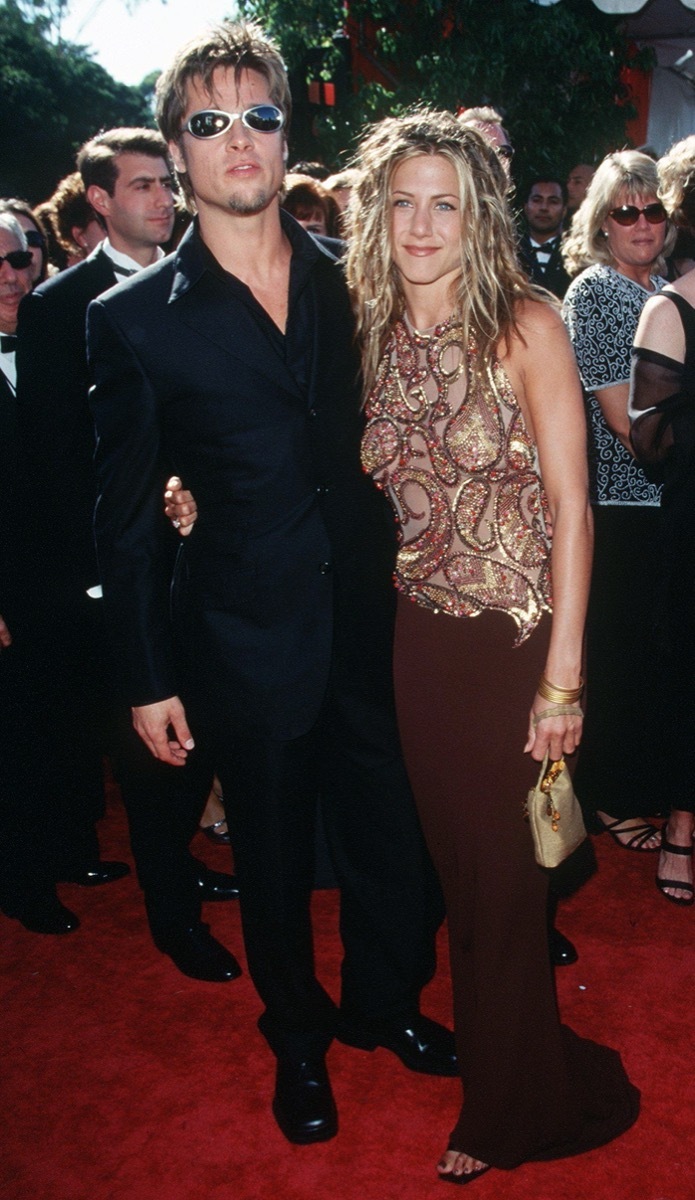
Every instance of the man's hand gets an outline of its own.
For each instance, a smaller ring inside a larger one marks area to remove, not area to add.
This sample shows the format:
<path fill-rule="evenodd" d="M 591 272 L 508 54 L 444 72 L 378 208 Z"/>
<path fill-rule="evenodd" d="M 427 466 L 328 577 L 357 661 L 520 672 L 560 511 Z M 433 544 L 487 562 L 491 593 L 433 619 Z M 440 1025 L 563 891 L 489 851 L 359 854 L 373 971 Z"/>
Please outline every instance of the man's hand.
<path fill-rule="evenodd" d="M 148 705 L 132 708 L 134 728 L 154 756 L 160 760 L 174 766 L 183 766 L 190 750 L 194 748 L 195 743 L 187 724 L 184 708 L 177 695 L 165 700 Z"/>
<path fill-rule="evenodd" d="M 0 616 L 0 650 L 10 646 L 12 642 L 12 638 L 9 630 L 2 616 Z"/>
<path fill-rule="evenodd" d="M 182 536 L 189 536 L 197 519 L 197 506 L 194 498 L 190 491 L 183 489 L 181 480 L 174 476 L 168 480 L 164 494 L 165 504 L 165 514 Z"/>

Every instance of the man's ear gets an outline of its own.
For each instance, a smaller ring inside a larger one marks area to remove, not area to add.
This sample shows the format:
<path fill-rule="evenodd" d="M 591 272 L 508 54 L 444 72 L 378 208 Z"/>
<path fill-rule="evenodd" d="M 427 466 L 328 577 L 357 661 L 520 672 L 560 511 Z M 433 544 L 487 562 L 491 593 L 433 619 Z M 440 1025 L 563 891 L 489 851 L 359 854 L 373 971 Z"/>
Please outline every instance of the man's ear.
<path fill-rule="evenodd" d="M 86 193 L 86 197 L 88 201 L 97 214 L 103 219 L 109 216 L 110 210 L 110 202 L 111 198 L 105 189 L 97 185 L 90 185 Z"/>
<path fill-rule="evenodd" d="M 178 173 L 186 173 L 186 165 L 183 156 L 180 144 L 174 141 L 170 141 L 168 144 L 169 154 L 175 168 Z"/>

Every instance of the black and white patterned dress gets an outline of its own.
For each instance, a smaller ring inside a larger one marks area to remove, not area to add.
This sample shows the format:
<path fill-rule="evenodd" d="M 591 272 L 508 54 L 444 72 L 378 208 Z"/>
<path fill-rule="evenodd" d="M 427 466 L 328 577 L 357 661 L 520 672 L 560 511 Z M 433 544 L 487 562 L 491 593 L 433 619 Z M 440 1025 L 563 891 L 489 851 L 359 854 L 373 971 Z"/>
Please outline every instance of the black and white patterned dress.
<path fill-rule="evenodd" d="M 587 681 L 585 731 L 575 778 L 576 790 L 589 819 L 597 808 L 616 818 L 655 814 L 664 808 L 659 788 L 659 765 L 654 728 L 645 729 L 646 714 L 652 713 L 656 675 L 654 624 L 660 560 L 659 527 L 660 484 L 647 474 L 608 428 L 595 392 L 619 384 L 629 384 L 632 343 L 644 303 L 667 282 L 659 276 L 651 276 L 651 292 L 608 265 L 596 264 L 583 271 L 571 284 L 564 301 L 563 314 L 575 352 L 587 404 L 590 479 L 596 541 L 587 627 Z"/>

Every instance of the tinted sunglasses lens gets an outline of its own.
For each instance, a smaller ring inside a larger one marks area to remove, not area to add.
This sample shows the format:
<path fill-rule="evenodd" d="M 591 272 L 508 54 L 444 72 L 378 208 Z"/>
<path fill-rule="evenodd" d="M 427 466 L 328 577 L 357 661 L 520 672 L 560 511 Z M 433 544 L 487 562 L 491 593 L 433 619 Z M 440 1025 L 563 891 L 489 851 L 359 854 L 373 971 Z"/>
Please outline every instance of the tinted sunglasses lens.
<path fill-rule="evenodd" d="M 278 131 L 284 125 L 284 115 L 280 109 L 272 105 L 259 105 L 246 110 L 242 117 L 244 124 L 255 131 L 270 133 Z"/>
<path fill-rule="evenodd" d="M 44 236 L 37 230 L 26 230 L 25 235 L 28 245 L 33 247 L 42 248 L 44 244 Z"/>
<path fill-rule="evenodd" d="M 19 251 L 12 251 L 4 256 L 0 256 L 0 266 L 3 261 L 7 261 L 14 270 L 18 270 L 27 268 L 32 264 L 33 258 L 31 251 L 17 250 Z"/>
<path fill-rule="evenodd" d="M 215 137 L 227 130 L 231 122 L 228 114 L 214 110 L 205 110 L 192 115 L 187 124 L 187 128 L 192 135 L 200 139 Z"/>
<path fill-rule="evenodd" d="M 618 224 L 624 227 L 635 225 L 643 213 L 649 224 L 662 224 L 666 219 L 666 212 L 661 203 L 656 202 L 641 209 L 633 205 L 625 205 L 612 211 L 609 215 Z"/>
<path fill-rule="evenodd" d="M 666 219 L 666 212 L 662 204 L 658 202 L 653 204 L 646 206 L 644 210 L 644 216 L 650 224 L 662 224 Z"/>
<path fill-rule="evenodd" d="M 513 148 L 509 145 L 502 145 L 497 148 L 498 156 L 502 158 L 507 160 L 511 160 L 514 156 L 514 152 Z"/>

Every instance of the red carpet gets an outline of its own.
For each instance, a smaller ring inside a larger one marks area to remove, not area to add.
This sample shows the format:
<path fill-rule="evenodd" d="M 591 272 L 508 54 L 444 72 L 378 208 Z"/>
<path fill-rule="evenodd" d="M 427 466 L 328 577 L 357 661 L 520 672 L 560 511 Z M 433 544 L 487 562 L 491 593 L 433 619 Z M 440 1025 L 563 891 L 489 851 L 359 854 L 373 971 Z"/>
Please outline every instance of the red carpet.
<path fill-rule="evenodd" d="M 256 1027 L 259 1005 L 247 975 L 228 985 L 203 984 L 184 978 L 152 945 L 134 878 L 99 889 L 61 888 L 61 898 L 81 916 L 81 930 L 62 938 L 36 935 L 0 916 L 3 949 L 1 1074 L 5 1117 L 0 1150 L 1 1200 L 392 1200 L 442 1200 L 448 1195 L 433 1169 L 460 1102 L 457 1081 L 412 1075 L 384 1050 L 369 1054 L 334 1044 L 328 1058 L 342 1126 L 336 1140 L 316 1147 L 290 1147 L 269 1114 L 274 1064 Z M 679 909 L 659 897 L 653 882 L 655 856 L 623 852 L 604 837 L 597 841 L 599 871 L 578 896 L 561 904 L 559 925 L 579 945 L 580 963 L 557 973 L 563 1018 L 579 1032 L 620 1048 L 632 1079 L 642 1090 L 643 1112 L 636 1126 L 611 1146 L 571 1160 L 525 1166 L 511 1173 L 491 1171 L 465 1194 L 485 1200 L 694 1200 L 695 1188 L 692 1154 L 695 1095 L 690 1017 L 695 986 L 694 909 Z M 316 948 L 321 977 L 335 995 L 339 968 L 336 892 L 315 895 Z M 207 905 L 212 931 L 243 961 L 237 905 Z M 103 857 L 129 858 L 123 814 L 114 802 L 103 825 Z M 443 934 L 439 973 L 424 999 L 426 1012 L 449 1020 L 448 968 Z M 194 849 L 214 867 L 224 869 L 227 853 L 199 838 Z"/>

